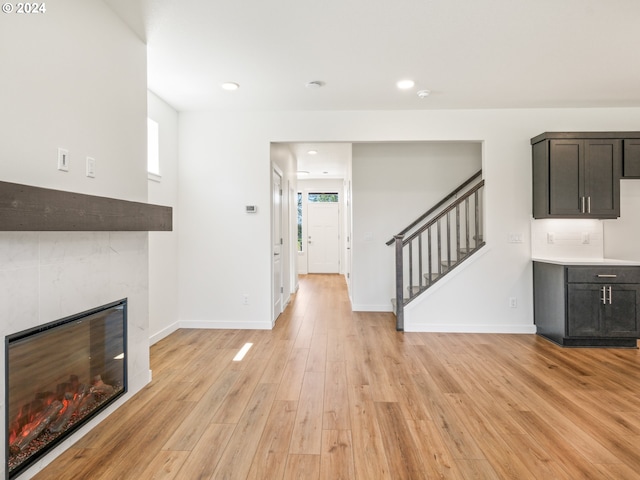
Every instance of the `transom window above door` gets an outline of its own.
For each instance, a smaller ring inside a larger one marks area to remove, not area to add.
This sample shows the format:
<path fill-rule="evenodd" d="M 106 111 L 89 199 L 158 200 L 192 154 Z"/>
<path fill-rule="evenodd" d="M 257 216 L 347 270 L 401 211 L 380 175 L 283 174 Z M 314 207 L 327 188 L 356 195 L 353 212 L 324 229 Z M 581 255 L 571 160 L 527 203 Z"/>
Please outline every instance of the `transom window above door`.
<path fill-rule="evenodd" d="M 322 202 L 331 203 L 336 203 L 339 201 L 339 197 L 338 193 L 320 193 L 314 192 L 316 193 L 308 193 L 308 202 L 318 203 Z"/>

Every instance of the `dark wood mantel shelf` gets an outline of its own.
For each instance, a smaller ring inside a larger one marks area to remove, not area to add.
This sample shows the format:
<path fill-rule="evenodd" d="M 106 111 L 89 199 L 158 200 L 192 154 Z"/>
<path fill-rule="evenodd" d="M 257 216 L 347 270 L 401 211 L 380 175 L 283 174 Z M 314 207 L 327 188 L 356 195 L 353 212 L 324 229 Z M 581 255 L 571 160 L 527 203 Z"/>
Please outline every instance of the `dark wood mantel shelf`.
<path fill-rule="evenodd" d="M 163 206 L 62 191 L 0 181 L 0 231 L 172 231 L 172 208 Z"/>

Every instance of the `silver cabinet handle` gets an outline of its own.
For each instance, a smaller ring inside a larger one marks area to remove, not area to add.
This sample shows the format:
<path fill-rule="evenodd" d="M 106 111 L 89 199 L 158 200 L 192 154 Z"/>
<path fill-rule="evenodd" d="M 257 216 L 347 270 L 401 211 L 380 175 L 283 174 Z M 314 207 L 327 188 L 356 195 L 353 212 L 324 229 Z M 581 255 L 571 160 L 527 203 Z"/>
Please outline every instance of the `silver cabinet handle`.
<path fill-rule="evenodd" d="M 596 276 L 599 278 L 615 278 L 618 276 L 615 274 L 597 274 Z"/>
<path fill-rule="evenodd" d="M 604 286 L 601 288 L 602 296 L 600 300 L 601 300 L 603 305 L 606 305 L 606 287 Z"/>
<path fill-rule="evenodd" d="M 609 303 L 611 306 L 612 302 L 612 287 L 610 286 L 608 287 L 609 297 Z"/>
<path fill-rule="evenodd" d="M 585 196 L 581 197 L 581 201 L 582 203 L 581 208 L 581 212 L 584 213 L 585 213 L 585 197 L 583 197 Z"/>
<path fill-rule="evenodd" d="M 591 213 L 591 201 L 590 197 L 591 196 L 587 197 L 587 209 L 588 213 Z"/>

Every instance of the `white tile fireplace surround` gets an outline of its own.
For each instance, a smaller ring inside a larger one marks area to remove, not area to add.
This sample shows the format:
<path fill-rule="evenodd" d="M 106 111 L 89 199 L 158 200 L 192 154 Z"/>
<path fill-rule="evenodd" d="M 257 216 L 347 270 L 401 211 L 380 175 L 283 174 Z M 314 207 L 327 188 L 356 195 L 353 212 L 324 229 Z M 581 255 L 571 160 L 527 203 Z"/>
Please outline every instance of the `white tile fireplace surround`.
<path fill-rule="evenodd" d="M 123 298 L 128 297 L 128 394 L 95 418 L 19 477 L 23 480 L 31 477 L 145 385 L 149 378 L 148 301 L 148 232 L 0 232 L 0 301 L 2 320 L 0 324 L 3 337 Z M 6 430 L 5 419 L 5 345 L 2 341 L 1 370 L 3 378 L 1 383 L 3 412 L 1 418 L 3 441 Z M 2 448 L 2 456 L 0 478 L 5 478 L 5 452 Z"/>

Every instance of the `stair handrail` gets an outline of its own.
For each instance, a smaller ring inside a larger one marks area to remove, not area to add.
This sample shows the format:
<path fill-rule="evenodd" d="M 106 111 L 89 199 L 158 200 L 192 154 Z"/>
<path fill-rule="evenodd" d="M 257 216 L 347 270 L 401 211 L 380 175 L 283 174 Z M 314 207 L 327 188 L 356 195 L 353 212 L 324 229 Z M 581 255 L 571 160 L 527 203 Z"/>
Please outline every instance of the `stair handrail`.
<path fill-rule="evenodd" d="M 414 232 L 408 237 L 403 239 L 403 244 L 406 244 L 435 224 L 449 212 L 453 210 L 457 205 L 461 204 L 464 200 L 472 195 L 477 191 L 484 186 L 485 182 L 482 180 L 472 188 L 460 197 L 456 199 L 456 201 L 452 202 L 448 207 L 443 210 L 435 217 L 425 224 L 419 229 Z M 393 238 L 394 242 L 396 241 L 396 237 Z"/>
<path fill-rule="evenodd" d="M 483 173 L 481 168 L 479 171 L 474 174 L 456 188 L 449 194 L 442 199 L 409 225 L 388 241 L 386 243 L 387 247 L 395 243 L 396 237 L 402 235 L 402 236 L 418 225 L 451 199 L 456 196 L 459 192 L 465 188 Z"/>

